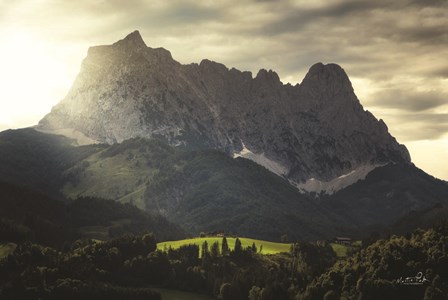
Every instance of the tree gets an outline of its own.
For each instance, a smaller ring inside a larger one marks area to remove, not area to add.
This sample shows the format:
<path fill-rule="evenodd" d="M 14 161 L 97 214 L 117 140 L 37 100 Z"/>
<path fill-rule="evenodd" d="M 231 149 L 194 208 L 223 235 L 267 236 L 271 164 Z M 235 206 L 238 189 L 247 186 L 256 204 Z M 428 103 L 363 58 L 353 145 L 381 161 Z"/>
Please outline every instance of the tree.
<path fill-rule="evenodd" d="M 209 252 L 208 245 L 207 241 L 204 241 L 203 245 L 202 243 L 201 252 L 201 256 L 203 259 L 209 255 Z"/>
<path fill-rule="evenodd" d="M 218 242 L 214 242 L 211 247 L 210 250 L 210 254 L 212 258 L 216 258 L 220 256 L 219 244 Z"/>
<path fill-rule="evenodd" d="M 257 248 L 255 244 L 255 242 L 253 242 L 251 249 L 253 253 L 257 253 Z"/>
<path fill-rule="evenodd" d="M 157 248 L 157 242 L 153 233 L 146 233 L 141 237 L 144 247 L 146 247 L 148 251 L 148 252 L 152 252 L 156 250 Z"/>
<path fill-rule="evenodd" d="M 335 300 L 339 299 L 336 294 L 333 290 L 329 290 L 329 291 L 325 293 L 324 298 L 324 300 Z"/>
<path fill-rule="evenodd" d="M 241 255 L 243 250 L 242 247 L 241 240 L 240 242 L 239 238 L 236 238 L 235 243 L 234 251 L 235 255 L 239 256 L 240 255 Z"/>
<path fill-rule="evenodd" d="M 221 252 L 222 256 L 227 256 L 230 252 L 230 251 L 226 237 L 223 237 L 221 247 Z"/>
<path fill-rule="evenodd" d="M 288 235 L 286 234 L 285 234 L 280 237 L 282 238 L 280 238 L 282 243 L 288 243 L 289 241 Z"/>
<path fill-rule="evenodd" d="M 221 299 L 226 300 L 232 300 L 232 296 L 231 289 L 232 287 L 230 283 L 223 283 L 220 288 L 220 293 Z"/>
<path fill-rule="evenodd" d="M 260 289 L 262 288 L 256 286 L 252 286 L 251 290 L 249 292 L 249 297 L 248 295 L 249 300 L 261 300 L 261 296 L 262 296 L 263 289 Z"/>

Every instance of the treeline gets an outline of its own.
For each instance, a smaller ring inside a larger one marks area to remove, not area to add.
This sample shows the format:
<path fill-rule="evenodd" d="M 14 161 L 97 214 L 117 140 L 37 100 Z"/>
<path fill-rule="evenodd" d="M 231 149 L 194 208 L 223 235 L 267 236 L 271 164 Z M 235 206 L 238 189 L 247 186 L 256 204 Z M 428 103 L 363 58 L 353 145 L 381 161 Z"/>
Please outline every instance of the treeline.
<path fill-rule="evenodd" d="M 106 242 L 96 242 L 89 240 L 80 240 L 75 242 L 64 252 L 28 242 L 19 244 L 13 253 L 0 261 L 0 298 L 41 299 L 125 299 L 158 299 L 159 295 L 149 288 L 155 286 L 207 294 L 225 299 L 246 299 L 250 297 L 264 297 L 262 299 L 290 299 L 296 290 L 289 290 L 291 285 L 291 269 L 300 266 L 310 272 L 317 272 L 312 265 L 314 260 L 308 260 L 310 254 L 323 246 L 310 245 L 306 248 L 297 248 L 297 253 L 310 252 L 301 256 L 306 267 L 292 260 L 293 254 L 289 253 L 272 256 L 261 255 L 255 245 L 243 249 L 239 238 L 231 250 L 225 238 L 222 243 L 184 246 L 178 249 L 156 250 L 156 241 L 152 233 L 139 236 L 126 236 Z M 334 260 L 334 254 L 328 262 L 329 267 Z"/>
<path fill-rule="evenodd" d="M 153 265 L 157 265 L 158 260 L 148 256 L 149 252 L 153 254 L 157 244 L 152 234 L 146 234 L 139 237 L 127 236 L 107 242 L 97 243 L 90 241 L 78 241 L 72 244 L 72 249 L 64 253 L 49 247 L 45 247 L 27 242 L 18 245 L 14 252 L 0 262 L 0 299 L 149 299 L 161 299 L 160 294 L 144 287 L 140 288 L 130 287 L 141 280 L 133 272 L 135 261 L 143 257 Z M 152 278 L 157 278 L 158 269 L 151 267 L 151 274 Z"/>
<path fill-rule="evenodd" d="M 298 294 L 298 299 L 355 299 L 359 300 L 390 299 L 422 299 L 426 300 L 435 299 L 443 300 L 448 298 L 448 222 L 445 221 L 427 230 L 419 229 L 406 236 L 393 236 L 387 239 L 377 241 L 346 259 L 337 262 L 328 270 L 313 280 L 303 291 Z"/>
<path fill-rule="evenodd" d="M 95 242 L 91 240 L 78 240 L 62 251 L 28 242 L 18 244 L 14 252 L 0 261 L 0 298 L 39 299 L 144 299 L 159 299 L 160 295 L 150 290 L 153 286 L 206 294 L 223 299 L 241 300 L 246 299 L 254 300 L 367 299 L 422 299 L 426 300 L 445 299 L 448 292 L 448 225 L 444 224 L 427 230 L 418 230 L 408 236 L 393 236 L 387 239 L 375 241 L 345 259 L 337 259 L 329 243 L 296 243 L 291 246 L 290 252 L 273 255 L 262 255 L 255 245 L 244 249 L 238 239 L 233 249 L 229 247 L 225 237 L 221 243 L 183 246 L 177 249 L 156 250 L 155 235 L 147 234 L 136 236 L 128 235 L 105 242 Z"/>

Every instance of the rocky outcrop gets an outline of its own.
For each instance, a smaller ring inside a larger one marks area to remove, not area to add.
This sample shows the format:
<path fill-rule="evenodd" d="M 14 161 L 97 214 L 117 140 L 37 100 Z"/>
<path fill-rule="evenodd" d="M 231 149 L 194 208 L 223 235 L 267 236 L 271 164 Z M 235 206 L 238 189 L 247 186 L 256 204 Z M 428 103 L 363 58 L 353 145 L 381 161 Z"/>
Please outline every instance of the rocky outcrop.
<path fill-rule="evenodd" d="M 231 155 L 247 157 L 306 189 L 306 182 L 312 179 L 322 182 L 329 182 L 359 169 L 363 170 L 390 162 L 410 162 L 409 152 L 389 134 L 385 124 L 363 109 L 344 70 L 338 65 L 320 63 L 313 65 L 301 83 L 294 86 L 283 84 L 274 71 L 260 70 L 254 78 L 250 72 L 242 72 L 205 59 L 199 64 L 182 65 L 173 59 L 169 51 L 162 48 L 147 47 L 137 30 L 113 45 L 92 47 L 82 64 L 81 70 L 67 96 L 42 119 L 37 128 L 49 132 L 75 131 L 89 140 L 108 143 L 116 143 L 134 137 L 162 137 L 174 145 L 184 145 L 194 148 L 209 148 L 220 149 Z"/>

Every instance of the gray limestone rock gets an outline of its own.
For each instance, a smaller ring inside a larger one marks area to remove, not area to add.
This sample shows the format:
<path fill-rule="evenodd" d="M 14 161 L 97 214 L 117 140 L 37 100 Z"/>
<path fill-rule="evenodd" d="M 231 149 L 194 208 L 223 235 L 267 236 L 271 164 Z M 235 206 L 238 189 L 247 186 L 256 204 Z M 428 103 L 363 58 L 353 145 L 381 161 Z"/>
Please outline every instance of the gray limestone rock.
<path fill-rule="evenodd" d="M 170 144 L 194 147 L 220 149 L 231 155 L 247 157 L 288 179 L 295 185 L 300 185 L 311 179 L 321 182 L 328 182 L 358 169 L 393 162 L 410 162 L 410 156 L 405 146 L 399 144 L 389 133 L 385 124 L 363 109 L 344 70 L 338 65 L 317 63 L 311 67 L 301 84 L 294 86 L 283 84 L 275 72 L 261 69 L 253 79 L 251 72 L 242 72 L 205 59 L 199 64 L 182 65 L 173 59 L 169 51 L 162 48 L 148 48 L 139 33 L 135 31 L 113 45 L 92 47 L 82 64 L 81 70 L 67 96 L 40 121 L 38 129 L 48 132 L 69 129 L 76 131 L 91 140 L 107 143 L 116 143 L 134 137 L 164 137 Z"/>

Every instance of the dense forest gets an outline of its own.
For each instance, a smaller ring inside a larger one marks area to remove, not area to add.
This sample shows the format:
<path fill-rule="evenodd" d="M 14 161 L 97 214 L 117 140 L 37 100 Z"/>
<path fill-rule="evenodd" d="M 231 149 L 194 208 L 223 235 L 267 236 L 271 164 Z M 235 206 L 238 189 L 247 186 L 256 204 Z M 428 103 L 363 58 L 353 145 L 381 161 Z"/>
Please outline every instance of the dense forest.
<path fill-rule="evenodd" d="M 237 240 L 234 248 L 230 250 L 224 238 L 223 243 L 184 246 L 178 249 L 156 250 L 156 239 L 153 234 L 129 235 L 102 242 L 88 239 L 78 240 L 63 248 L 52 248 L 29 242 L 17 243 L 14 249 L 0 261 L 0 298 L 9 299 L 161 299 L 159 294 L 150 288 L 159 287 L 197 292 L 224 299 L 264 299 L 327 299 L 445 299 L 448 292 L 448 223 L 442 223 L 427 230 L 417 230 L 406 236 L 391 236 L 387 239 L 363 241 L 363 247 L 343 259 L 338 259 L 329 244 L 324 241 L 314 243 L 300 242 L 292 244 L 290 252 L 273 255 L 262 255 L 255 245 L 244 249 Z"/>
<path fill-rule="evenodd" d="M 29 189 L 6 183 L 0 182 L 0 241 L 14 242 L 18 243 L 29 241 L 47 246 L 58 247 L 81 238 L 90 238 L 106 240 L 126 234 L 141 234 L 149 229 L 162 240 L 177 239 L 185 237 L 185 233 L 182 229 L 168 221 L 162 216 L 142 211 L 130 204 L 122 204 L 115 201 L 89 197 L 84 197 L 69 201 L 64 201 Z"/>

